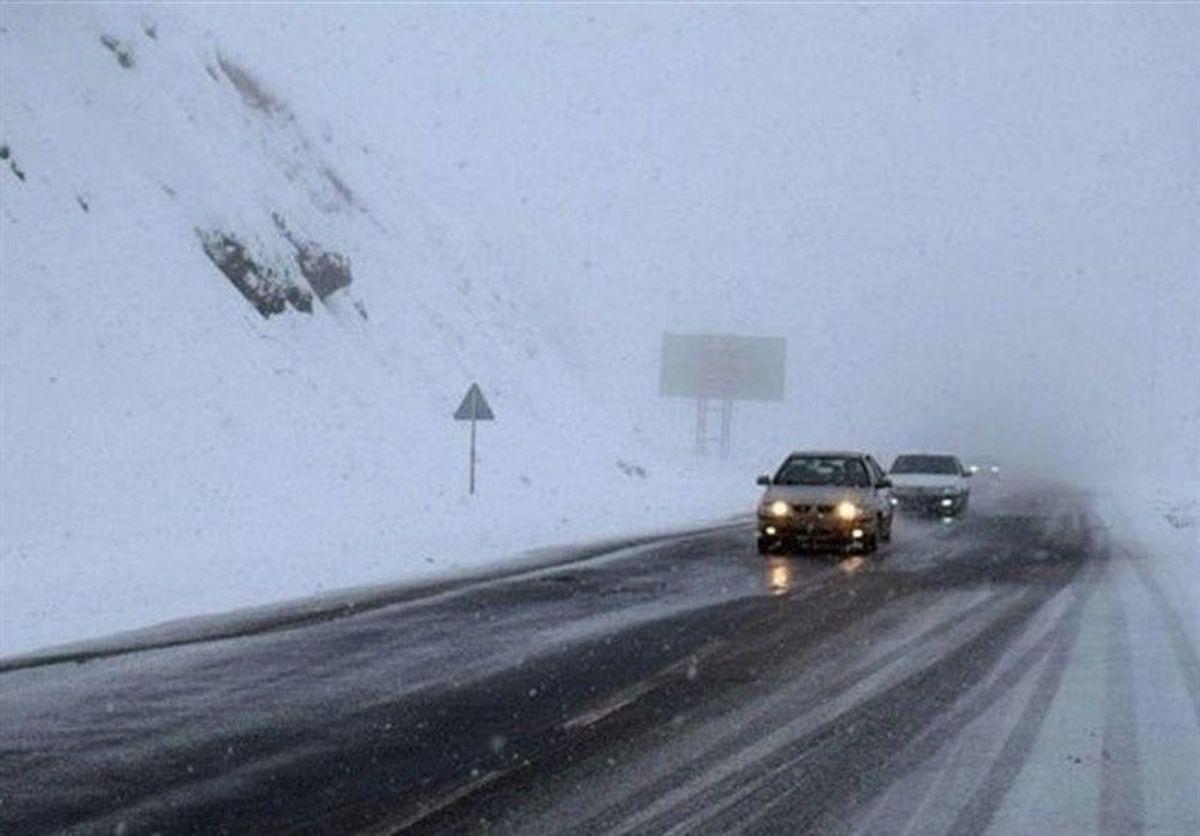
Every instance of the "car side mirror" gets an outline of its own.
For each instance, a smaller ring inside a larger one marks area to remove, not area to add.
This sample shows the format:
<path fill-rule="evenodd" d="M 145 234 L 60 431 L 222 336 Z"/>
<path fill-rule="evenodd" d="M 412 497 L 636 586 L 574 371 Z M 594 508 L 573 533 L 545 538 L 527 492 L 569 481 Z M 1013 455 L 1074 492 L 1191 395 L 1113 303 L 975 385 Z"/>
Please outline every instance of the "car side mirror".
<path fill-rule="evenodd" d="M 880 479 L 876 486 L 877 489 L 892 488 L 892 482 L 889 478 L 885 477 Z"/>
<path fill-rule="evenodd" d="M 760 486 L 770 486 L 772 483 L 771 477 L 766 475 L 761 475 L 757 477 L 756 484 Z"/>

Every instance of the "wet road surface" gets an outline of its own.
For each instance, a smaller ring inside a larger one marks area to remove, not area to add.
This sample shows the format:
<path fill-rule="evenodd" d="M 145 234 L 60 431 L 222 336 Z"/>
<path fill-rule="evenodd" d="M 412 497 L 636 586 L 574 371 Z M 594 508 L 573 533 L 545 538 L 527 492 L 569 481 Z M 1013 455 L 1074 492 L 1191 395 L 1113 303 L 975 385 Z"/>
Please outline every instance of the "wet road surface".
<path fill-rule="evenodd" d="M 493 582 L 476 582 L 351 616 L 252 636 L 0 673 L 0 832 L 161 833 L 323 832 L 680 833 L 983 832 L 997 824 L 997 812 L 1041 730 L 1085 605 L 1111 555 L 1104 533 L 1081 493 L 1041 486 L 978 495 L 964 521 L 900 521 L 894 541 L 874 557 L 759 557 L 748 524 L 674 538 Z M 1134 819 L 1139 800 L 1115 798 Z"/>

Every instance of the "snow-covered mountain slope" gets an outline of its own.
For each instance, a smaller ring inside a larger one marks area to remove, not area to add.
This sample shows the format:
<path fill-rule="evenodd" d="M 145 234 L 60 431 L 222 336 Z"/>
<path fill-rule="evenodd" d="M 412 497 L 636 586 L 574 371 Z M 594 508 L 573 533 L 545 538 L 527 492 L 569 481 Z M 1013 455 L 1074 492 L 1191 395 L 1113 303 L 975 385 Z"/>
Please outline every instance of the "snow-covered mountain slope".
<path fill-rule="evenodd" d="M 303 92 L 270 75 L 271 55 L 231 52 L 181 10 L 5 7 L 0 18 L 1 261 L 0 266 L 0 654 L 181 615 L 211 611 L 345 584 L 445 571 L 523 547 L 638 524 L 671 523 L 738 505 L 694 481 L 680 491 L 625 431 L 612 429 L 569 357 L 572 337 L 542 279 L 523 273 L 410 191 L 401 155 L 386 156 L 356 131 L 352 95 L 343 113 L 306 113 Z M 481 428 L 480 497 L 466 497 L 466 434 L 448 418 L 471 381 L 480 380 L 500 420 Z M 645 477 L 625 461 L 650 466 Z"/>

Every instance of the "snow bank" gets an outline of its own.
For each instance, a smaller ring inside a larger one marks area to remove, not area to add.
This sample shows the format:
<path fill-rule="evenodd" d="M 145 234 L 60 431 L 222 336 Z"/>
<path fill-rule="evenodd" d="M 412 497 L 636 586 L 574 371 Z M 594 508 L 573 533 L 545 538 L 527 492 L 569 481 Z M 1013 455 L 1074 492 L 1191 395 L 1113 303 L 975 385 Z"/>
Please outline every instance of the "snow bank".
<path fill-rule="evenodd" d="M 1074 595 L 1084 604 L 1075 634 L 1057 676 L 1062 676 L 1050 704 L 1044 708 L 1038 733 L 988 832 L 1195 832 L 1200 825 L 1200 800 L 1195 791 L 1195 765 L 1200 757 L 1200 705 L 1197 701 L 1197 649 L 1200 645 L 1200 505 L 1196 485 L 1125 483 L 1105 487 L 1096 496 L 1097 523 L 1104 526 L 1110 548 L 1108 561 L 1091 573 Z"/>
<path fill-rule="evenodd" d="M 1101 487 L 1098 500 L 1104 520 L 1113 527 L 1114 541 L 1123 548 L 1136 568 L 1144 586 L 1157 600 L 1138 614 L 1140 618 L 1158 621 L 1169 612 L 1178 614 L 1179 627 L 1194 647 L 1200 647 L 1200 483 L 1130 481 Z"/>
<path fill-rule="evenodd" d="M 186 9 L 5 6 L 0 39 L 4 168 L 0 170 L 0 655 L 199 613 L 207 613 L 357 584 L 434 576 L 490 562 L 533 546 L 706 519 L 745 509 L 755 493 L 740 469 L 707 469 L 662 459 L 633 429 L 604 420 L 605 381 L 586 380 L 569 361 L 572 333 L 555 315 L 555 298 L 544 278 L 524 275 L 413 195 L 403 161 L 357 136 L 354 91 L 346 91 L 344 111 L 308 114 L 304 87 L 271 71 L 280 36 L 269 49 L 229 48 Z M 466 495 L 467 430 L 449 417 L 468 384 L 480 381 L 499 419 L 480 428 L 480 494 Z M 255 42 L 254 23 L 238 29 L 241 45 Z"/>

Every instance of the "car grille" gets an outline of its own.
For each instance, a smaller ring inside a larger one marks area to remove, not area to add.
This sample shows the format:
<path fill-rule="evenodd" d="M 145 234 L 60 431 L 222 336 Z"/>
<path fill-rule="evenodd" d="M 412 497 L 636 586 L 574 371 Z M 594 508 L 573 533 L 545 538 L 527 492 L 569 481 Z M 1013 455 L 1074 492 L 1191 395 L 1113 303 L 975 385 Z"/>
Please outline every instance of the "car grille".
<path fill-rule="evenodd" d="M 792 504 L 792 508 L 794 512 L 800 515 L 807 515 L 811 514 L 824 515 L 832 513 L 834 506 L 827 504 L 822 504 L 818 505 L 812 504 Z"/>
<path fill-rule="evenodd" d="M 912 495 L 896 497 L 898 507 L 905 510 L 937 512 L 947 511 L 947 506 L 942 506 L 943 500 L 950 500 L 952 504 L 950 508 L 958 506 L 962 500 L 957 496 L 935 494 L 929 495 Z"/>

